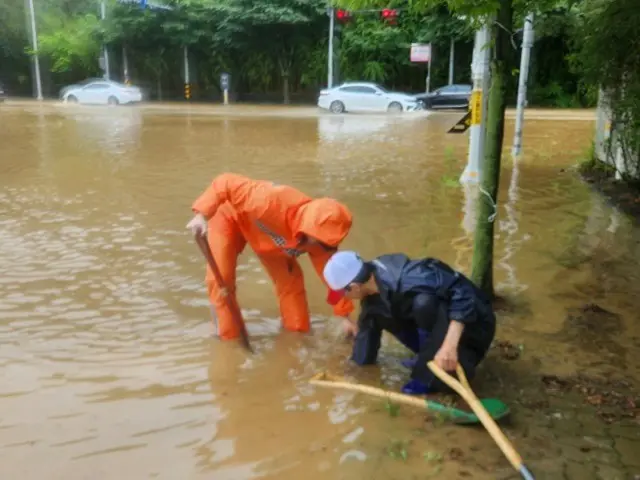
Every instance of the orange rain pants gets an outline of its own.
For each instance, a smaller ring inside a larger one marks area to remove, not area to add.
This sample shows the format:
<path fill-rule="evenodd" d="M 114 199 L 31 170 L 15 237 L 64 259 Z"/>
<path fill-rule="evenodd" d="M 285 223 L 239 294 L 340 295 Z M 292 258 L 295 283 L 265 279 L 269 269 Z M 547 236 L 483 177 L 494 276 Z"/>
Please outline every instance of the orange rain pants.
<path fill-rule="evenodd" d="M 348 233 L 353 220 L 348 209 L 336 201 L 328 198 L 312 199 L 292 187 L 275 185 L 270 182 L 253 180 L 240 175 L 222 174 L 214 179 L 211 185 L 192 205 L 193 211 L 204 215 L 208 220 L 208 242 L 230 295 L 235 295 L 237 258 L 248 242 L 254 250 L 275 286 L 284 328 L 293 331 L 307 332 L 310 328 L 309 313 L 302 271 L 296 257 L 307 252 L 313 265 L 324 284 L 323 269 L 333 252 L 317 244 L 299 244 L 303 235 L 317 240 L 328 246 L 337 247 Z M 215 309 L 218 320 L 218 335 L 223 339 L 237 338 L 240 333 L 235 325 L 225 299 L 220 294 L 212 272 L 207 266 L 206 283 L 210 300 Z M 345 316 L 353 311 L 353 303 L 344 297 L 334 307 L 334 315 Z"/>

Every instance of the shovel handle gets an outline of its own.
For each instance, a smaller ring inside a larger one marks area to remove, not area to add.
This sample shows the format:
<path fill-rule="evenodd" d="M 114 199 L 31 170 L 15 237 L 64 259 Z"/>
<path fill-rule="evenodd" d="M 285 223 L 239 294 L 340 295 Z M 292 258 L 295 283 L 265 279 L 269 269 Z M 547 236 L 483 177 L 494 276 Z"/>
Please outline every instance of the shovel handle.
<path fill-rule="evenodd" d="M 234 297 L 229 294 L 228 290 L 210 249 L 206 236 L 195 234 L 195 240 L 206 260 L 214 276 L 215 280 L 218 285 L 219 289 L 224 297 L 228 307 L 231 312 L 232 319 L 239 331 L 240 331 L 241 341 L 245 349 L 254 354 L 254 352 L 250 344 L 248 334 L 240 313 L 240 309 Z"/>
<path fill-rule="evenodd" d="M 431 360 L 427 365 L 436 376 L 459 394 L 469 405 L 480 420 L 485 428 L 510 462 L 514 469 L 520 472 L 523 478 L 533 480 L 534 478 L 523 463 L 522 459 L 513 446 L 495 422 L 475 395 L 469 384 L 462 368 L 458 363 L 457 370 L 460 382 L 447 373 Z"/>

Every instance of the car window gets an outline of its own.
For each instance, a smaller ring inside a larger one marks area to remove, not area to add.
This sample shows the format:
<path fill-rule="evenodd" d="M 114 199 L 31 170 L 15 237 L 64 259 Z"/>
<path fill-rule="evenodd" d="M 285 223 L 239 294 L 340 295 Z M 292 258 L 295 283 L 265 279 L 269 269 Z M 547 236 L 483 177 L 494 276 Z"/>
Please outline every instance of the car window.
<path fill-rule="evenodd" d="M 347 87 L 342 87 L 341 86 L 340 91 L 351 93 L 355 93 L 359 92 L 359 87 L 355 86 L 345 86 Z"/>
<path fill-rule="evenodd" d="M 358 87 L 360 93 L 371 94 L 375 94 L 377 90 L 371 87 L 361 86 L 362 87 Z"/>
<path fill-rule="evenodd" d="M 84 87 L 85 89 L 90 90 L 99 90 L 108 89 L 109 87 L 109 85 L 104 83 L 93 83 L 95 84 L 90 84 Z"/>
<path fill-rule="evenodd" d="M 455 93 L 457 90 L 457 86 L 453 85 L 449 85 L 447 86 L 442 87 L 437 91 L 441 94 L 448 94 Z"/>
<path fill-rule="evenodd" d="M 460 93 L 470 92 L 472 90 L 471 86 L 467 85 L 456 85 L 456 91 Z"/>

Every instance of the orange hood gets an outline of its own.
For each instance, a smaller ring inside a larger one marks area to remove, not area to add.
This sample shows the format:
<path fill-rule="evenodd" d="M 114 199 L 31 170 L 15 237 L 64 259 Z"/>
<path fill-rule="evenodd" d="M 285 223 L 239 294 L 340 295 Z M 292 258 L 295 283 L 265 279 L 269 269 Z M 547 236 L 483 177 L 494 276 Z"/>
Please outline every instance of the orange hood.
<path fill-rule="evenodd" d="M 352 214 L 345 206 L 333 199 L 327 198 L 319 198 L 311 201 L 300 208 L 296 215 L 296 220 L 297 224 L 294 224 L 294 232 L 296 236 L 304 234 L 332 247 L 337 247 L 344 239 L 348 235 L 352 222 Z"/>

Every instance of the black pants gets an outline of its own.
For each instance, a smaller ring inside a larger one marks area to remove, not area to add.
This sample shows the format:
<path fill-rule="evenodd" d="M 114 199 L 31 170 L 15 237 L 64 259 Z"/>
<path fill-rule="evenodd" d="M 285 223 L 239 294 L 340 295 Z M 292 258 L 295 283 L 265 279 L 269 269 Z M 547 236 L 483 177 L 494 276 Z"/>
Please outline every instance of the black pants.
<path fill-rule="evenodd" d="M 464 370 L 466 376 L 470 381 L 475 375 L 477 366 L 484 358 L 491 344 L 495 331 L 495 316 L 490 306 L 479 303 L 477 307 L 477 320 L 472 324 L 466 325 L 458 346 L 458 362 Z M 411 378 L 419 381 L 428 386 L 431 391 L 448 392 L 453 391 L 433 373 L 427 365 L 435 356 L 443 344 L 450 325 L 447 304 L 441 301 L 437 306 L 435 322 L 432 317 L 418 319 L 417 324 L 419 328 L 425 327 L 432 328 L 427 341 L 420 350 L 416 364 L 411 373 Z M 426 309 L 432 314 L 433 310 Z"/>
<path fill-rule="evenodd" d="M 374 311 L 361 313 L 361 319 L 352 354 L 352 360 L 361 365 L 375 363 L 379 349 L 382 331 L 386 330 L 393 335 L 408 348 L 418 354 L 418 360 L 411 373 L 411 378 L 419 381 L 428 386 L 430 390 L 450 392 L 450 388 L 436 377 L 427 366 L 427 362 L 433 360 L 444 341 L 450 324 L 447 303 L 432 295 L 420 294 L 414 298 L 409 318 L 399 319 L 389 319 L 376 316 Z M 465 327 L 458 349 L 458 360 L 465 372 L 467 378 L 472 379 L 475 375 L 476 368 L 486 354 L 495 334 L 495 317 L 490 306 L 478 302 L 477 321 Z M 418 342 L 418 328 L 429 332 L 427 341 L 421 346 Z"/>

